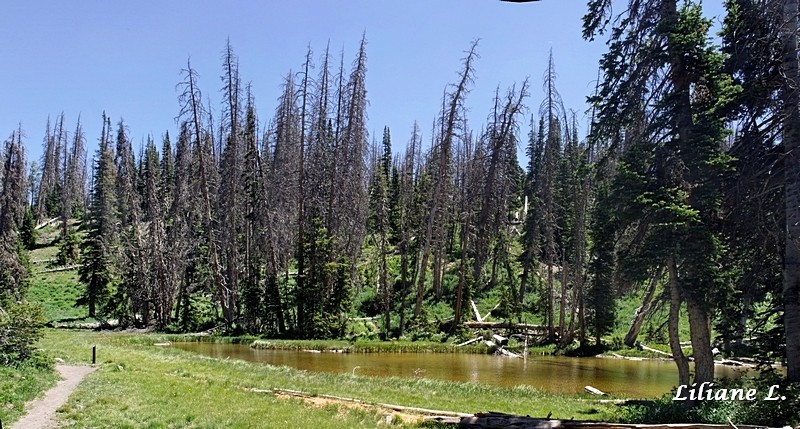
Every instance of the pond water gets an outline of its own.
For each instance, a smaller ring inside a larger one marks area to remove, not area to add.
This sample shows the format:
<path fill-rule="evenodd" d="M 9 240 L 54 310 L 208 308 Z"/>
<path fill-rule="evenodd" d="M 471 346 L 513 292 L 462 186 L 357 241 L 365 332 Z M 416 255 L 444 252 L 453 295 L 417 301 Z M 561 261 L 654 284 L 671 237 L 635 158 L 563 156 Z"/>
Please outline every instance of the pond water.
<path fill-rule="evenodd" d="M 173 347 L 217 358 L 230 358 L 319 372 L 342 373 L 372 376 L 424 377 L 436 379 L 470 382 L 508 387 L 527 385 L 550 392 L 573 393 L 583 392 L 586 385 L 590 385 L 608 393 L 630 398 L 645 398 L 659 396 L 670 391 L 677 382 L 677 371 L 673 361 L 649 360 L 633 360 L 602 358 L 573 358 L 557 356 L 531 356 L 527 360 L 489 355 L 476 354 L 422 353 L 314 353 L 299 351 L 271 350 L 256 350 L 245 344 L 194 343 L 172 343 Z M 741 373 L 728 367 L 716 366 L 717 377 L 737 377 Z"/>

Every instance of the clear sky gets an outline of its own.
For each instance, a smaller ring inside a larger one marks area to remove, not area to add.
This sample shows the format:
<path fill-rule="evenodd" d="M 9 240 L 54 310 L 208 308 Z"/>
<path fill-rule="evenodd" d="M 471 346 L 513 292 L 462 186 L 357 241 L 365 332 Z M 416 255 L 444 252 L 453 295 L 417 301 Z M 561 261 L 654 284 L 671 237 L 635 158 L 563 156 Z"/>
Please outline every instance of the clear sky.
<path fill-rule="evenodd" d="M 367 33 L 367 91 L 370 134 L 380 138 L 384 126 L 390 126 L 396 151 L 408 140 L 413 121 L 420 122 L 426 142 L 446 84 L 456 80 L 462 58 L 472 39 L 480 39 L 475 84 L 467 100 L 472 127 L 479 129 L 490 112 L 494 92 L 530 77 L 529 114 L 537 111 L 543 95 L 541 86 L 550 48 L 554 51 L 558 87 L 566 107 L 577 111 L 583 125 L 587 122 L 585 98 L 592 91 L 597 74 L 597 61 L 605 48 L 604 41 L 587 42 L 581 38 L 581 19 L 586 9 L 585 0 L 549 0 L 519 4 L 488 0 L 344 0 L 244 1 L 176 0 L 116 1 L 10 0 L 0 3 L 0 139 L 5 140 L 21 121 L 29 159 L 38 159 L 47 119 L 64 112 L 70 132 L 80 114 L 91 156 L 100 133 L 102 111 L 106 111 L 114 122 L 123 117 L 137 146 L 150 133 L 158 140 L 166 130 L 175 135 L 178 106 L 176 86 L 188 57 L 199 74 L 201 90 L 217 110 L 222 70 L 221 53 L 228 37 L 240 61 L 240 74 L 245 82 L 251 82 L 262 126 L 272 117 L 282 78 L 289 70 L 299 71 L 310 44 L 317 60 L 329 41 L 333 54 L 343 51 L 348 67 L 353 61 L 362 33 Z M 710 15 L 719 14 L 719 1 L 705 1 L 713 6 Z"/>

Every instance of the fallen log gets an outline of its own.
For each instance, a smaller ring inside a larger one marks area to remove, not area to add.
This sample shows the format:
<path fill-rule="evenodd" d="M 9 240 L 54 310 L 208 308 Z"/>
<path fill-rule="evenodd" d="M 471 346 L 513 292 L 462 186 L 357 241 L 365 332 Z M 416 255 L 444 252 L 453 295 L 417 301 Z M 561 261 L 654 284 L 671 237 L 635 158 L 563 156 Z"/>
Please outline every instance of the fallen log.
<path fill-rule="evenodd" d="M 499 350 L 500 353 L 505 356 L 516 358 L 521 358 L 522 356 L 513 352 L 507 350 L 501 347 Z"/>
<path fill-rule="evenodd" d="M 606 393 L 592 386 L 587 385 L 584 388 L 587 392 L 596 395 L 604 396 L 607 394 Z"/>
<path fill-rule="evenodd" d="M 73 264 L 75 265 L 70 265 L 58 267 L 55 268 L 42 270 L 37 273 L 47 273 L 58 272 L 67 271 L 79 268 L 83 266 L 83 264 Z"/>
<path fill-rule="evenodd" d="M 372 403 L 358 399 L 323 394 L 313 395 L 296 390 L 286 389 L 274 388 L 269 390 L 261 389 L 248 389 L 252 392 L 257 393 L 272 393 L 278 395 L 285 395 L 303 398 L 310 398 L 314 397 L 328 399 L 334 401 L 344 402 L 358 404 L 371 405 L 377 407 L 396 411 L 429 415 L 452 417 L 460 418 L 472 416 L 472 414 L 466 413 L 461 413 L 452 411 L 428 409 L 424 408 L 382 403 Z"/>
<path fill-rule="evenodd" d="M 480 341 L 484 338 L 480 337 L 478 337 L 473 339 L 472 339 L 456 345 L 456 347 L 459 347 L 475 343 Z"/>
<path fill-rule="evenodd" d="M 464 322 L 463 325 L 468 328 L 485 329 L 508 329 L 529 330 L 535 333 L 545 333 L 549 332 L 550 327 L 542 325 L 537 325 L 522 323 L 494 322 Z M 557 331 L 559 328 L 553 328 Z"/>
<path fill-rule="evenodd" d="M 659 354 L 668 356 L 672 356 L 670 353 L 664 352 L 663 351 L 648 347 L 642 344 L 639 344 L 639 348 L 640 347 L 644 350 Z"/>
<path fill-rule="evenodd" d="M 724 359 L 720 361 L 715 361 L 715 364 L 722 365 L 741 367 L 755 367 L 756 365 L 751 364 L 743 362 L 738 360 L 730 359 Z"/>
<path fill-rule="evenodd" d="M 59 220 L 59 218 L 57 217 L 48 220 L 36 226 L 35 229 L 38 230 L 43 228 L 50 224 L 51 224 Z"/>
<path fill-rule="evenodd" d="M 506 338 L 496 334 L 493 334 L 492 337 L 500 346 L 504 346 L 508 344 L 508 338 Z"/>
<path fill-rule="evenodd" d="M 458 425 L 460 427 L 476 429 L 497 429 L 504 428 L 527 429 L 657 429 L 730 429 L 734 427 L 738 429 L 766 429 L 762 426 L 719 424 L 703 424 L 683 423 L 661 424 L 631 424 L 604 422 L 568 420 L 562 420 L 517 416 L 498 413 L 478 413 L 473 417 L 454 418 L 445 416 L 425 417 L 424 421 L 436 421 L 442 424 Z"/>
<path fill-rule="evenodd" d="M 498 353 L 505 356 L 517 358 L 523 357 L 515 353 L 509 351 L 500 346 L 494 342 L 489 340 L 484 340 L 484 344 L 489 348 L 490 352 L 494 353 Z"/>

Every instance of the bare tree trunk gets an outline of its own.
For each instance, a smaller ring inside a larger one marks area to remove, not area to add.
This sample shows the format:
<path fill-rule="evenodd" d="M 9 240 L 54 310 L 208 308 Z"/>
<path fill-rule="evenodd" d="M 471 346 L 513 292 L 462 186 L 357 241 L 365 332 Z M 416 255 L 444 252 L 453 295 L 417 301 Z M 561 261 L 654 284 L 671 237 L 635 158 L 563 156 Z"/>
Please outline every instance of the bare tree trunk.
<path fill-rule="evenodd" d="M 440 234 L 443 227 L 440 219 L 444 217 L 440 212 L 445 211 L 445 189 L 446 183 L 449 179 L 452 145 L 463 101 L 468 91 L 468 84 L 472 81 L 473 67 L 473 62 L 477 56 L 477 42 L 473 42 L 464 61 L 461 78 L 449 98 L 447 110 L 443 112 L 442 122 L 443 128 L 442 135 L 440 136 L 437 173 L 431 196 L 431 201 L 425 226 L 425 234 L 423 239 L 422 258 L 419 266 L 414 314 L 416 318 L 421 314 L 427 267 L 434 239 Z"/>
<path fill-rule="evenodd" d="M 687 310 L 691 327 L 690 332 L 691 341 L 695 365 L 695 376 L 693 382 L 700 383 L 714 381 L 714 362 L 711 347 L 710 327 L 711 323 L 711 317 L 704 305 L 693 300 L 687 300 Z"/>
<path fill-rule="evenodd" d="M 637 310 L 630 328 L 624 339 L 624 344 L 629 347 L 633 347 L 640 332 L 645 319 L 650 312 L 653 299 L 658 281 L 663 275 L 663 268 L 657 268 L 651 277 L 641 305 Z"/>
<path fill-rule="evenodd" d="M 442 285 L 443 263 L 443 250 L 445 246 L 441 245 L 437 247 L 435 254 L 433 268 L 433 279 L 434 300 L 438 302 L 442 297 Z"/>
<path fill-rule="evenodd" d="M 783 71 L 786 79 L 784 87 L 784 117 L 783 140 L 785 157 L 784 164 L 786 231 L 783 276 L 784 324 L 786 338 L 787 380 L 791 382 L 800 382 L 800 144 L 800 96 L 797 91 L 800 81 L 800 71 L 798 71 L 798 0 L 785 0 L 783 12 L 784 26 L 782 34 L 784 44 Z"/>
<path fill-rule="evenodd" d="M 459 275 L 456 298 L 454 320 L 454 325 L 458 326 L 461 322 L 465 297 L 466 280 L 465 276 L 466 272 L 467 259 L 465 253 L 467 246 L 469 223 L 468 217 L 465 216 L 461 229 L 460 240 L 461 244 L 460 248 L 461 254 L 460 260 Z"/>
<path fill-rule="evenodd" d="M 560 338 L 561 342 L 565 341 L 566 316 L 567 298 L 567 284 L 568 278 L 567 273 L 568 269 L 564 252 L 562 250 L 562 258 L 561 263 L 562 267 L 561 276 L 559 314 L 559 326 L 558 324 Z"/>
<path fill-rule="evenodd" d="M 207 170 L 207 164 L 213 160 L 206 159 L 204 147 L 204 139 L 201 118 L 203 110 L 200 92 L 196 85 L 196 74 L 188 60 L 184 85 L 184 92 L 181 96 L 181 100 L 184 104 L 181 114 L 188 115 L 192 130 L 192 135 L 198 156 L 198 173 L 200 177 L 204 219 L 206 224 L 206 229 L 212 276 L 222 308 L 223 316 L 228 326 L 233 322 L 233 315 L 228 305 L 227 297 L 230 292 L 222 275 L 213 223 L 213 217 Z"/>
<path fill-rule="evenodd" d="M 311 52 L 309 48 L 304 67 L 304 74 L 302 94 L 302 102 L 300 126 L 300 131 L 298 169 L 298 189 L 297 204 L 298 208 L 297 259 L 297 263 L 298 271 L 296 279 L 296 290 L 301 294 L 305 295 L 305 252 L 304 248 L 305 244 L 305 191 L 304 187 L 305 179 L 305 132 L 306 120 L 305 122 L 308 85 L 308 74 L 311 58 Z M 305 311 L 306 302 L 299 302 L 297 306 L 297 314 L 296 323 L 298 327 L 302 326 L 305 322 Z"/>
<path fill-rule="evenodd" d="M 670 301 L 668 325 L 669 341 L 671 352 L 678 369 L 679 375 L 679 385 L 688 385 L 690 375 L 688 361 L 681 348 L 679 334 L 679 325 L 681 298 L 677 268 L 674 259 L 670 258 L 667 263 L 669 277 Z"/>
<path fill-rule="evenodd" d="M 714 367 L 710 343 L 710 313 L 708 297 L 712 294 L 707 288 L 714 282 L 707 278 L 705 284 L 684 285 L 688 288 L 682 290 L 683 296 L 687 303 L 693 354 L 695 361 L 695 377 L 694 381 L 699 383 L 713 381 Z M 674 88 L 674 96 L 673 100 L 678 141 L 678 148 L 691 148 L 693 136 L 696 125 L 693 116 L 691 85 L 692 76 L 687 71 L 687 64 L 682 51 L 670 39 L 668 50 L 670 58 L 670 67 L 669 78 Z M 661 3 L 662 13 L 662 21 L 673 27 L 677 26 L 677 0 L 666 0 Z M 690 184 L 682 185 L 687 193 L 691 194 Z M 700 255 L 689 256 L 696 260 Z M 713 234 L 710 232 L 702 232 L 699 234 Z M 686 178 L 673 178 L 681 181 Z"/>

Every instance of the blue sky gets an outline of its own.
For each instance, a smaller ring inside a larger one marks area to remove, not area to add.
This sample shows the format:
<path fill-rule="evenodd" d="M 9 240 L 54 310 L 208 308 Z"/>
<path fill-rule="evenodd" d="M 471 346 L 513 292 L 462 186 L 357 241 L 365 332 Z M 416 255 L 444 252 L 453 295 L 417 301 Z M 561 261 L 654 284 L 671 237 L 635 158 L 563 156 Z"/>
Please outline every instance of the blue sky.
<path fill-rule="evenodd" d="M 480 39 L 475 84 L 467 100 L 472 128 L 480 128 L 490 111 L 495 90 L 499 85 L 501 90 L 530 76 L 529 114 L 536 112 L 543 96 L 541 85 L 549 50 L 553 49 L 560 93 L 567 108 L 575 109 L 585 125 L 585 96 L 592 92 L 597 73 L 597 62 L 605 47 L 603 41 L 588 42 L 581 39 L 581 20 L 586 8 L 584 0 L 547 0 L 524 4 L 503 3 L 497 0 L 481 0 L 197 1 L 182 0 L 158 1 L 19 1 L 0 3 L 0 138 L 4 139 L 22 122 L 29 159 L 39 157 L 47 118 L 64 112 L 70 131 L 80 114 L 92 156 L 100 131 L 103 110 L 115 121 L 124 117 L 135 145 L 151 134 L 158 140 L 165 131 L 175 134 L 178 109 L 176 86 L 188 57 L 199 74 L 202 91 L 216 109 L 220 96 L 222 66 L 220 55 L 228 37 L 239 59 L 241 77 L 252 86 L 263 127 L 273 114 L 283 76 L 290 70 L 299 71 L 309 44 L 318 58 L 329 41 L 332 53 L 344 52 L 347 66 L 352 63 L 363 31 L 368 39 L 367 88 L 370 133 L 379 139 L 384 126 L 390 126 L 396 151 L 408 140 L 413 121 L 420 122 L 426 142 L 446 84 L 456 79 L 461 57 L 473 39 Z M 712 15 L 719 14 L 719 1 L 706 1 Z"/>

